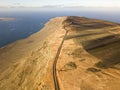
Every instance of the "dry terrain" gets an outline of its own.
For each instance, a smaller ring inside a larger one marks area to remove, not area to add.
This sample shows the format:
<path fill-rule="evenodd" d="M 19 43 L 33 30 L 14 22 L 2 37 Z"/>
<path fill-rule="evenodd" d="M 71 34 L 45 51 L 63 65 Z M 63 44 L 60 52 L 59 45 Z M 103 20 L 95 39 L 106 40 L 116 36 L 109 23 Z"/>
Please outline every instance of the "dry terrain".
<path fill-rule="evenodd" d="M 120 90 L 120 24 L 102 20 L 92 19 L 81 17 L 70 16 L 68 17 L 59 17 L 52 19 L 45 25 L 43 29 L 36 33 L 23 40 L 19 40 L 0 49 L 0 90 L 54 90 L 55 86 L 54 87 L 53 68 L 54 60 L 57 60 L 56 67 L 56 72 L 60 90 Z M 57 54 L 57 59 L 56 58 Z"/>

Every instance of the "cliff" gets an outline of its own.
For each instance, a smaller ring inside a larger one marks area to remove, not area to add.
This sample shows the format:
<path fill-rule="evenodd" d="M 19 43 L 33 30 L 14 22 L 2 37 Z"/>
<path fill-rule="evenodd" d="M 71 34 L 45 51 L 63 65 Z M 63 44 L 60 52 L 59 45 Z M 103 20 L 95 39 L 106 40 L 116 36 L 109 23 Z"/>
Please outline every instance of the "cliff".
<path fill-rule="evenodd" d="M 56 67 L 56 72 L 60 90 L 119 90 L 120 86 L 119 87 L 120 81 L 120 64 L 119 66 L 120 61 L 119 57 L 120 49 L 119 51 L 120 38 L 119 34 L 120 24 L 107 21 L 92 19 L 81 17 L 76 17 L 73 16 L 69 17 L 60 17 L 52 19 L 46 24 L 43 29 L 25 39 L 17 41 L 0 49 L 0 90 L 54 90 L 53 66 L 55 58 L 57 60 Z"/>

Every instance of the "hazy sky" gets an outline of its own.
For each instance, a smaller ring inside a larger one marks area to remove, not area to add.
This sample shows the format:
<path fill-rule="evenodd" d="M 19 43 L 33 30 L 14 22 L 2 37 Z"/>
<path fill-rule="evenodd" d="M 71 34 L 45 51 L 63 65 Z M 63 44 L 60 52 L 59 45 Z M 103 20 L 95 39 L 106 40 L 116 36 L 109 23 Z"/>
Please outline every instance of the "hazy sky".
<path fill-rule="evenodd" d="M 120 0 L 0 0 L 0 6 L 21 6 L 34 7 L 38 7 L 48 5 L 65 6 L 88 6 L 95 7 L 93 6 L 102 7 L 120 7 Z"/>

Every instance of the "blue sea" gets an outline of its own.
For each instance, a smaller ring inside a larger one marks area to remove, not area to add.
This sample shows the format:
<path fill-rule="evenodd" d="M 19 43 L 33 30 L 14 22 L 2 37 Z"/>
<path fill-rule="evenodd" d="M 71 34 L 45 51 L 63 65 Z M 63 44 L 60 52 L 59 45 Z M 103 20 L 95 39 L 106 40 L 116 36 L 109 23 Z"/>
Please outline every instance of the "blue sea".
<path fill-rule="evenodd" d="M 17 8 L 5 9 L 1 8 L 0 11 L 0 18 L 4 17 L 5 18 L 14 18 L 17 20 L 9 21 L 0 21 L 0 48 L 5 46 L 6 45 L 15 41 L 21 39 L 25 38 L 34 33 L 39 31 L 42 27 L 43 28 L 45 23 L 50 19 L 55 17 L 66 16 L 79 16 L 91 18 L 101 19 L 110 21 L 120 23 L 120 9 L 110 8 L 109 9 L 99 8 L 94 9 L 92 8 L 85 8 L 81 7 L 83 8 L 62 8 L 64 9 L 60 8 L 53 9 L 45 8 Z"/>

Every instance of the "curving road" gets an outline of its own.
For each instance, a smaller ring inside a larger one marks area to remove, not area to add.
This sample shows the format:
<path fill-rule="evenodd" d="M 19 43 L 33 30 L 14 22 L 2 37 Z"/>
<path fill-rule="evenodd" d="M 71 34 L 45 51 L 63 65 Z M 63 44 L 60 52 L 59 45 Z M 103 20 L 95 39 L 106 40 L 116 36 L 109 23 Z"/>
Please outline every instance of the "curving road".
<path fill-rule="evenodd" d="M 53 76 L 55 88 L 55 90 L 60 90 L 59 84 L 57 76 L 56 67 L 57 63 L 61 50 L 62 47 L 66 36 L 67 36 L 68 31 L 66 31 L 65 36 L 64 36 L 62 41 L 59 47 L 54 61 L 53 66 Z"/>

